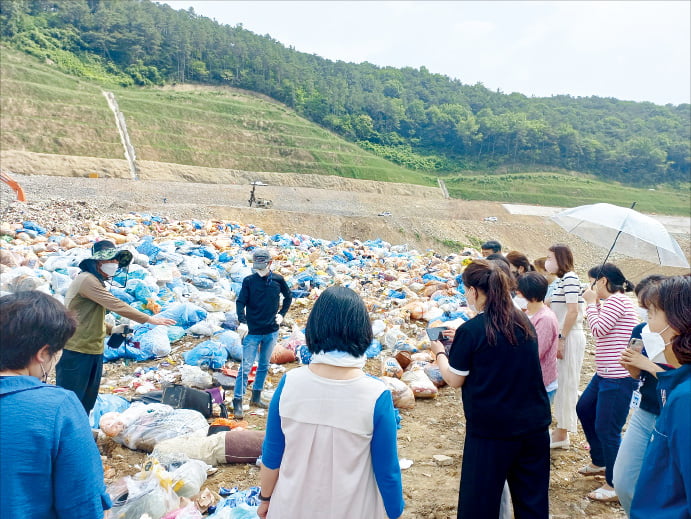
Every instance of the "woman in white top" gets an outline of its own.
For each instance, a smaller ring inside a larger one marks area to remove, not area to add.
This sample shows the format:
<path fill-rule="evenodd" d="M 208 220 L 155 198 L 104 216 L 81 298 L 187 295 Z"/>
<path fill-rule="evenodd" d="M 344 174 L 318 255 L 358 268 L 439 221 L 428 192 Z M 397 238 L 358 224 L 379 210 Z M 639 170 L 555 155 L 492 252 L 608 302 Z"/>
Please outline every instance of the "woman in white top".
<path fill-rule="evenodd" d="M 363 371 L 366 359 L 365 352 L 372 340 L 372 329 L 365 304 L 355 292 L 345 287 L 333 286 L 324 291 L 316 302 L 308 319 L 305 333 L 307 346 L 312 355 L 310 364 L 288 372 L 279 383 L 270 405 L 262 456 L 260 504 L 257 514 L 262 519 L 290 519 L 318 517 L 322 519 L 395 519 L 401 516 L 404 506 L 400 467 L 398 463 L 396 421 L 391 393 L 382 381 L 366 375 Z"/>
<path fill-rule="evenodd" d="M 559 345 L 557 354 L 558 388 L 554 401 L 554 415 L 558 426 L 552 431 L 550 448 L 568 449 L 570 445 L 568 433 L 577 431 L 576 405 L 578 400 L 578 388 L 586 341 L 583 324 L 585 302 L 582 297 L 580 280 L 573 270 L 574 266 L 573 255 L 568 245 L 556 244 L 550 247 L 545 264 L 546 270 L 559 277 L 559 285 L 552 295 L 551 306 L 559 322 Z"/>

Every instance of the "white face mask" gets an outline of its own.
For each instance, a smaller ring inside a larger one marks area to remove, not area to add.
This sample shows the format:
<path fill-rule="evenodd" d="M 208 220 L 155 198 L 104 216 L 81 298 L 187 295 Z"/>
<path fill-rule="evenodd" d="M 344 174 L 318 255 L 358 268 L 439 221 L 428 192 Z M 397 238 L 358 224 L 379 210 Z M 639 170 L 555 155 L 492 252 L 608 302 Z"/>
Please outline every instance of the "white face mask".
<path fill-rule="evenodd" d="M 113 277 L 117 271 L 119 267 L 117 263 L 105 263 L 101 265 L 100 270 L 109 277 Z"/>
<path fill-rule="evenodd" d="M 637 310 L 639 318 L 642 322 L 647 322 L 648 318 L 648 313 L 647 309 L 639 307 L 638 306 Z"/>
<path fill-rule="evenodd" d="M 545 269 L 548 273 L 555 274 L 556 274 L 558 270 L 558 266 L 557 262 L 553 259 L 552 258 L 548 258 L 545 262 Z"/>
<path fill-rule="evenodd" d="M 269 267 L 267 267 L 263 269 L 254 269 L 252 270 L 260 275 L 260 276 L 265 277 L 269 272 Z"/>
<path fill-rule="evenodd" d="M 650 359 L 654 358 L 665 349 L 666 345 L 667 345 L 661 334 L 670 327 L 668 326 L 659 333 L 650 331 L 650 327 L 646 325 L 641 333 L 641 337 L 647 354 Z"/>
<path fill-rule="evenodd" d="M 526 309 L 528 304 L 528 300 L 525 298 L 520 296 L 516 296 L 513 300 L 515 305 L 522 310 Z"/>

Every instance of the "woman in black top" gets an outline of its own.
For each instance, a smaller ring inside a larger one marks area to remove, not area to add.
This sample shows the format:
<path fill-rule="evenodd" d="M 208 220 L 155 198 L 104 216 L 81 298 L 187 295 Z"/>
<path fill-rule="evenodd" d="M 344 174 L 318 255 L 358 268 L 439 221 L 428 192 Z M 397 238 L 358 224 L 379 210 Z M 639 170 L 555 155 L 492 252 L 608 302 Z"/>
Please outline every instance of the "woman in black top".
<path fill-rule="evenodd" d="M 466 423 L 466 431 L 458 508 L 458 519 L 498 518 L 504 481 L 508 481 L 516 517 L 546 519 L 548 515 L 548 496 L 550 459 L 548 426 L 551 422 L 550 406 L 541 375 L 536 334 L 527 316 L 513 306 L 510 294 L 511 279 L 491 261 L 477 260 L 467 266 L 463 274 L 468 304 L 479 313 L 456 330 L 448 357 L 440 341 L 433 341 L 432 348 L 444 380 L 452 387 L 462 387 L 462 397 Z"/>

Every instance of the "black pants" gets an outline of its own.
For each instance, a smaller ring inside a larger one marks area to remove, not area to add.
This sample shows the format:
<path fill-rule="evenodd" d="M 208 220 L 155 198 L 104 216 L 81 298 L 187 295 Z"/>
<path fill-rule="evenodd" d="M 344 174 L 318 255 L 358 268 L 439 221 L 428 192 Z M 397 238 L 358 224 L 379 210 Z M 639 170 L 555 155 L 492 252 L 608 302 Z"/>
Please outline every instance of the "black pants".
<path fill-rule="evenodd" d="M 74 392 L 84 407 L 88 416 L 94 406 L 98 395 L 102 373 L 103 359 L 103 354 L 88 354 L 76 352 L 68 350 L 63 350 L 62 356 L 56 367 L 56 381 L 57 385 Z"/>
<path fill-rule="evenodd" d="M 550 464 L 549 435 L 547 430 L 541 432 L 510 439 L 496 439 L 479 437 L 467 434 L 465 440 L 458 508 L 458 519 L 498 519 L 501 497 L 505 481 L 509 484 L 516 519 L 547 519 L 549 515 L 549 504 L 548 499 Z"/>

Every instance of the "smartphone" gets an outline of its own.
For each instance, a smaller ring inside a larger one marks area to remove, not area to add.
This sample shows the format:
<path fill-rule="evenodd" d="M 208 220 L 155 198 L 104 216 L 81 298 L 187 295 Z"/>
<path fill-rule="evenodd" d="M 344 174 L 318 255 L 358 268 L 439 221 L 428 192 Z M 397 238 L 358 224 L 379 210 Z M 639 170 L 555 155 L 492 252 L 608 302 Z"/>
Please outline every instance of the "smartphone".
<path fill-rule="evenodd" d="M 438 340 L 441 341 L 445 339 L 442 335 L 442 332 L 446 330 L 448 328 L 442 327 L 432 327 L 426 329 L 427 334 L 429 339 L 432 341 Z"/>
<path fill-rule="evenodd" d="M 644 344 L 641 338 L 631 338 L 628 344 L 628 348 L 638 352 L 642 352 Z"/>

